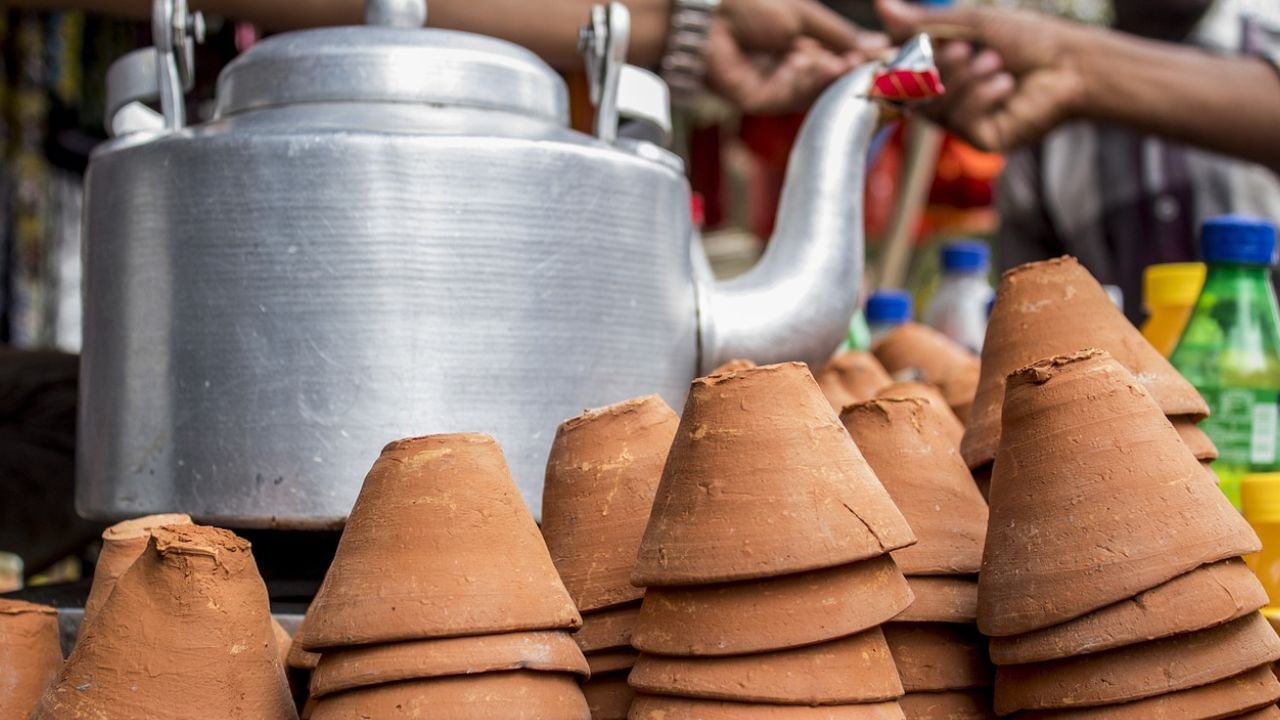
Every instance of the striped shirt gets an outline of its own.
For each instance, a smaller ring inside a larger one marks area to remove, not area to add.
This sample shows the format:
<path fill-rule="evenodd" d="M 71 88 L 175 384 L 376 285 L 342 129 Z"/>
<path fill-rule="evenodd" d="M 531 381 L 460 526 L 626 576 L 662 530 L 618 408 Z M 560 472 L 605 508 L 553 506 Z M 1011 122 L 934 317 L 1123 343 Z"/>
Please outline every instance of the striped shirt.
<path fill-rule="evenodd" d="M 1038 145 L 1010 154 L 997 196 L 1002 222 L 999 237 L 1001 264 L 1006 267 L 1064 254 L 1076 255 L 1104 284 L 1118 285 L 1124 292 L 1126 314 L 1137 323 L 1141 318 L 1142 271 L 1150 264 L 1198 259 L 1198 227 L 1205 218 L 1227 213 L 1240 213 L 1280 221 L 1280 178 L 1267 168 L 1115 126 L 1079 120 L 1059 127 Z M 1248 6 L 1256 0 L 1218 0 L 1187 41 L 1211 51 L 1265 57 L 1280 66 L 1280 21 L 1274 0 L 1268 0 L 1269 15 Z"/>

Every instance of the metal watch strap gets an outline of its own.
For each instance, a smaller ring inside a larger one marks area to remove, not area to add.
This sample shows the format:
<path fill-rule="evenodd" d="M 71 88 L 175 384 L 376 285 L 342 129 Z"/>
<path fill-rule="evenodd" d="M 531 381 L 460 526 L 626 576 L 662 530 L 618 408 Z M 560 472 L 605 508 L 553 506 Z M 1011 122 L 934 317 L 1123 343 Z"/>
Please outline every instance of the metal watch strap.
<path fill-rule="evenodd" d="M 706 48 L 711 25 L 722 0 L 673 0 L 670 27 L 665 51 L 660 64 L 661 76 L 670 88 L 674 100 L 686 100 L 698 96 L 703 90 L 707 69 Z"/>

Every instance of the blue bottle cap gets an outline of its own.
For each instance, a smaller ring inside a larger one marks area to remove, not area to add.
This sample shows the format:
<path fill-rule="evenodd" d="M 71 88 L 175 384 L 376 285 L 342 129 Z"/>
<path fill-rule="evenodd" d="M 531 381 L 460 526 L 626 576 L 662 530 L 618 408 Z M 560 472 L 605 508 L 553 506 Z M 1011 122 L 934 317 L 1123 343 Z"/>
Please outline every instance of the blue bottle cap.
<path fill-rule="evenodd" d="M 986 244 L 978 241 L 961 241 L 947 244 L 942 251 L 942 264 L 944 272 L 976 272 L 988 270 L 990 265 L 990 250 Z"/>
<path fill-rule="evenodd" d="M 907 292 L 899 290 L 880 290 L 870 295 L 867 300 L 864 313 L 867 322 L 871 325 L 895 325 L 907 322 L 912 318 L 912 298 Z"/>
<path fill-rule="evenodd" d="M 1206 220 L 1202 226 L 1201 251 L 1206 263 L 1246 264 L 1271 266 L 1276 264 L 1277 231 L 1275 225 L 1264 220 L 1236 215 L 1227 215 Z"/>

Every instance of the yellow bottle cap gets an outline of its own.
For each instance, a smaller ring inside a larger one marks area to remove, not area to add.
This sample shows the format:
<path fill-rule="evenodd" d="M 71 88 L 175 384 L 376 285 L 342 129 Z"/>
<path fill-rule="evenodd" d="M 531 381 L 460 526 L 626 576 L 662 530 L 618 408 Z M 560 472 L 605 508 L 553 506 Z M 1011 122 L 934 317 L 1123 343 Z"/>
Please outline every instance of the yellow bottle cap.
<path fill-rule="evenodd" d="M 1172 263 L 1154 265 L 1147 267 L 1144 274 L 1144 302 L 1149 313 L 1158 307 L 1189 307 L 1195 304 L 1204 285 L 1207 270 L 1203 263 Z"/>
<path fill-rule="evenodd" d="M 1260 473 L 1247 475 L 1241 480 L 1242 513 L 1251 524 L 1280 524 L 1280 473 Z"/>

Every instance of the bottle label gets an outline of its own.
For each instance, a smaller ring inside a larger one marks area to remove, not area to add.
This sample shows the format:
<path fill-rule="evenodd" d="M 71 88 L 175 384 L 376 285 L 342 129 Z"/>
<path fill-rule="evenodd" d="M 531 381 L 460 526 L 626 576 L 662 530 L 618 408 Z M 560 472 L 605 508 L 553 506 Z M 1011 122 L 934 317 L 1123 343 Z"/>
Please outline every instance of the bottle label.
<path fill-rule="evenodd" d="M 1201 392 L 1211 409 L 1211 416 L 1200 426 L 1214 442 L 1220 453 L 1220 463 L 1233 466 L 1246 466 L 1256 470 L 1274 469 L 1280 449 L 1280 393 L 1274 390 L 1201 388 Z"/>

